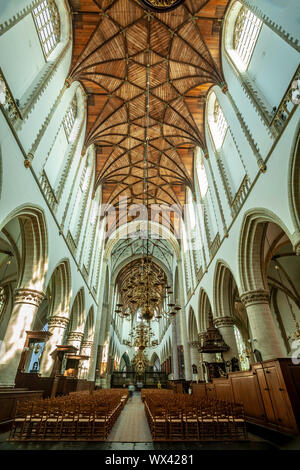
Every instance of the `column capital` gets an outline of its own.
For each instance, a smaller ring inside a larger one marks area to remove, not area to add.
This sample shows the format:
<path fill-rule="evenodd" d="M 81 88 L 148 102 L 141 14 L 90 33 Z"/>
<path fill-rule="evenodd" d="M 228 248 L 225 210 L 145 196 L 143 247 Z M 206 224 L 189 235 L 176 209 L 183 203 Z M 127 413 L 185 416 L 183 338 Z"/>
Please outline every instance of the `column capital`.
<path fill-rule="evenodd" d="M 81 345 L 82 348 L 86 348 L 94 346 L 93 345 L 93 341 L 91 341 L 85 340 L 87 341 L 83 341 Z"/>
<path fill-rule="evenodd" d="M 55 315 L 51 317 L 48 322 L 49 328 L 66 328 L 69 322 L 69 318 L 68 318 L 64 316 L 56 315 Z"/>
<path fill-rule="evenodd" d="M 192 349 L 193 348 L 197 349 L 202 346 L 201 345 L 200 341 L 191 341 L 190 343 L 189 341 L 189 345 Z"/>
<path fill-rule="evenodd" d="M 15 304 L 29 304 L 38 307 L 41 303 L 45 297 L 45 293 L 44 292 L 26 288 L 16 288 L 15 291 L 14 296 L 14 300 Z"/>
<path fill-rule="evenodd" d="M 212 320 L 216 328 L 225 327 L 232 327 L 235 323 L 234 318 L 231 316 L 225 316 L 221 317 L 218 317 Z"/>
<path fill-rule="evenodd" d="M 70 332 L 68 336 L 68 341 L 81 341 L 84 335 L 84 333 L 82 332 Z"/>
<path fill-rule="evenodd" d="M 241 300 L 245 306 L 246 307 L 252 305 L 265 303 L 269 304 L 269 300 L 270 296 L 268 291 L 261 289 L 260 290 L 250 291 L 243 293 L 240 297 Z"/>

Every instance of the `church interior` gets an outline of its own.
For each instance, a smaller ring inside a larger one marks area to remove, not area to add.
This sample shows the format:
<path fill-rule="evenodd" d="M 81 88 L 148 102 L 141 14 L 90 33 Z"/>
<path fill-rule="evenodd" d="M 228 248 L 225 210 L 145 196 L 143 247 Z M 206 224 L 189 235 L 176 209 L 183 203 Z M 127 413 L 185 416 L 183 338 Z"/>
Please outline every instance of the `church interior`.
<path fill-rule="evenodd" d="M 22 0 L 0 2 L 0 450 L 42 449 L 118 449 L 190 449 L 249 450 L 300 449 L 300 108 L 300 13 L 298 0 Z"/>

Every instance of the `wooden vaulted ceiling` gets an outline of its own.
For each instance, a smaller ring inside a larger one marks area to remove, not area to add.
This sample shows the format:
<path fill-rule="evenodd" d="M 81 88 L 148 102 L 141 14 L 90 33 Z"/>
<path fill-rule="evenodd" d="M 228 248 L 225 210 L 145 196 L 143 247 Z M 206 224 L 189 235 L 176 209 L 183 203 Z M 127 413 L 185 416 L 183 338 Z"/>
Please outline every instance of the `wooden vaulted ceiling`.
<path fill-rule="evenodd" d="M 73 18 L 73 32 L 74 42 L 72 63 L 69 76 L 70 81 L 80 80 L 88 96 L 88 115 L 85 148 L 94 143 L 97 154 L 95 188 L 101 183 L 103 201 L 119 208 L 119 198 L 127 196 L 128 204 L 143 203 L 143 177 L 146 130 L 146 98 L 147 64 L 150 64 L 149 75 L 150 89 L 149 104 L 149 204 L 183 205 L 185 200 L 185 186 L 192 187 L 192 172 L 193 148 L 198 145 L 205 147 L 203 128 L 205 96 L 211 85 L 224 82 L 220 62 L 220 35 L 222 19 L 229 0 L 186 0 L 183 5 L 167 13 L 155 13 L 145 10 L 137 0 L 69 0 Z"/>

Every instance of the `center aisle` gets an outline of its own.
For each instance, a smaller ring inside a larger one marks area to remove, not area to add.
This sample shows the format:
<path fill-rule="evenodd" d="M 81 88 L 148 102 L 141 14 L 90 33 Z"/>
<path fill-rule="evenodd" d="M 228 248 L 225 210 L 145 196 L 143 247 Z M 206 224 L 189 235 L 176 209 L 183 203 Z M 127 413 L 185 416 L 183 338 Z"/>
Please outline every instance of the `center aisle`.
<path fill-rule="evenodd" d="M 108 441 L 113 442 L 152 442 L 152 439 L 149 427 L 144 410 L 144 405 L 141 399 L 140 393 L 135 393 L 131 399 L 130 398 L 121 413 L 111 431 L 108 437 Z"/>

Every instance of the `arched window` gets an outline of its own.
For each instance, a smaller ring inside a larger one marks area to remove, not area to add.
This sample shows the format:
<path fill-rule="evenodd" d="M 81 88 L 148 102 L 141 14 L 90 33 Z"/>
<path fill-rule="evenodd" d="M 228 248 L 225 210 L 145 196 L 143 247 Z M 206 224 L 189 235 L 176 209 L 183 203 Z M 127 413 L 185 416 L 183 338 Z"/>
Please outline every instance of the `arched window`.
<path fill-rule="evenodd" d="M 54 49 L 59 41 L 60 37 L 60 24 L 59 13 L 56 5 L 54 0 L 44 0 L 39 3 L 39 5 L 33 9 L 33 15 L 38 33 L 45 57 L 48 58 L 51 53 Z"/>
<path fill-rule="evenodd" d="M 201 206 L 202 210 L 200 218 L 200 226 L 201 224 L 201 219 L 205 219 L 202 221 L 204 225 L 203 228 L 207 233 L 208 243 L 212 242 L 218 232 L 218 228 L 216 218 L 214 211 L 213 203 L 211 193 L 209 187 L 207 175 L 204 163 L 203 156 L 199 148 L 199 150 L 196 156 L 196 162 L 195 166 L 198 183 L 199 190 L 201 198 Z"/>
<path fill-rule="evenodd" d="M 240 365 L 242 370 L 249 370 L 249 361 L 246 355 L 246 349 L 245 344 L 239 329 L 234 324 L 234 330 L 239 357 Z"/>
<path fill-rule="evenodd" d="M 216 150 L 218 150 L 222 147 L 226 134 L 228 128 L 228 124 L 225 117 L 222 109 L 214 93 L 213 93 L 209 101 L 208 112 L 208 121 L 213 140 Z"/>
<path fill-rule="evenodd" d="M 248 66 L 262 25 L 262 21 L 249 10 L 245 7 L 242 7 L 240 10 L 235 23 L 234 32 L 234 36 L 233 41 L 234 49 L 241 60 L 246 70 Z"/>
<path fill-rule="evenodd" d="M 75 95 L 70 106 L 69 107 L 65 116 L 63 123 L 67 139 L 70 140 L 70 138 L 74 125 L 77 113 L 77 104 L 76 95 Z"/>
<path fill-rule="evenodd" d="M 88 151 L 85 159 L 82 163 L 80 180 L 76 198 L 70 223 L 70 227 L 69 230 L 74 240 L 76 245 L 78 244 L 80 235 L 87 202 L 88 196 L 90 191 L 91 179 L 93 168 L 93 156 L 92 151 Z"/>
<path fill-rule="evenodd" d="M 74 140 L 75 142 L 76 133 L 74 125 L 77 113 L 77 100 L 76 93 L 65 115 L 58 132 L 45 164 L 45 173 L 52 189 L 57 193 L 61 179 L 62 172 L 69 152 Z"/>
<path fill-rule="evenodd" d="M 196 161 L 196 171 L 198 179 L 200 194 L 201 194 L 201 198 L 204 198 L 207 192 L 208 188 L 208 181 L 205 168 L 203 159 L 201 155 L 200 154 Z"/>
<path fill-rule="evenodd" d="M 213 91 L 209 96 L 207 102 L 208 121 L 211 138 L 214 147 L 217 163 L 226 192 L 229 203 L 232 204 L 237 193 L 245 177 L 245 171 L 238 146 L 221 107 L 218 101 L 216 94 Z"/>

